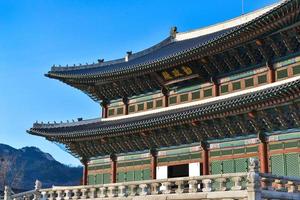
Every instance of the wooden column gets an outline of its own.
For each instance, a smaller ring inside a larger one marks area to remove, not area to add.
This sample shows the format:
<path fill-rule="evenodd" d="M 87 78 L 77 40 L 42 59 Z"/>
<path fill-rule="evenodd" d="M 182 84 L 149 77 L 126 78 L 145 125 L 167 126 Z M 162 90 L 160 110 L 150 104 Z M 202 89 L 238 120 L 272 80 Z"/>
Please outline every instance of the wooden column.
<path fill-rule="evenodd" d="M 153 149 L 150 150 L 151 162 L 151 177 L 153 180 L 156 179 L 157 171 L 156 172 L 157 164 L 157 151 Z"/>
<path fill-rule="evenodd" d="M 219 96 L 220 95 L 219 88 L 219 84 L 216 78 L 212 78 L 211 80 L 213 84 L 213 95 L 215 96 Z"/>
<path fill-rule="evenodd" d="M 203 167 L 202 172 L 203 174 L 201 175 L 209 175 L 209 151 L 207 147 L 207 144 L 203 142 L 201 143 L 202 153 L 202 167 Z"/>
<path fill-rule="evenodd" d="M 275 82 L 275 70 L 272 63 L 271 62 L 267 62 L 266 64 L 268 68 L 268 78 L 269 76 L 268 80 L 270 80 L 267 82 L 271 83 Z"/>
<path fill-rule="evenodd" d="M 116 183 L 117 167 L 117 158 L 113 153 L 110 157 L 111 161 L 111 183 Z"/>
<path fill-rule="evenodd" d="M 101 104 L 102 108 L 102 118 L 107 118 L 108 114 L 108 103 L 105 101 L 104 100 Z"/>
<path fill-rule="evenodd" d="M 169 102 L 168 99 L 169 95 L 169 91 L 167 89 L 163 88 L 162 91 L 162 92 L 164 96 L 164 106 L 167 107 L 169 106 Z"/>
<path fill-rule="evenodd" d="M 259 135 L 260 144 L 258 146 L 258 154 L 260 155 L 258 155 L 260 163 L 260 172 L 263 173 L 269 173 L 268 155 L 268 146 L 264 135 L 260 134 Z"/>
<path fill-rule="evenodd" d="M 125 115 L 128 115 L 128 98 L 126 97 L 122 99 L 124 100 L 123 101 L 125 109 Z"/>
<path fill-rule="evenodd" d="M 83 166 L 83 170 L 82 183 L 83 185 L 87 185 L 88 179 L 88 166 L 87 161 L 83 160 L 82 162 Z"/>

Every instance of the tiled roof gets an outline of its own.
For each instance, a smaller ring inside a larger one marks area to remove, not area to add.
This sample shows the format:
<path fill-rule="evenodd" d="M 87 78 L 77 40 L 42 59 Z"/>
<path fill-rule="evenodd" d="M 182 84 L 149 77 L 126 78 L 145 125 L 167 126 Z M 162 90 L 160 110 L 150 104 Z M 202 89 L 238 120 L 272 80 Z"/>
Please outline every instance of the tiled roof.
<path fill-rule="evenodd" d="M 115 120 L 102 121 L 104 120 L 98 119 L 70 123 L 56 124 L 48 124 L 36 123 L 28 132 L 34 135 L 38 135 L 48 137 L 67 137 L 98 136 L 115 136 L 115 135 L 133 132 L 139 130 L 158 127 L 164 125 L 180 124 L 186 121 L 196 120 L 203 116 L 230 111 L 241 107 L 253 105 L 258 105 L 263 102 L 291 95 L 292 94 L 299 93 L 300 87 L 300 79 L 299 78 L 270 87 L 267 87 L 259 90 L 232 96 L 225 98 L 220 98 L 214 101 L 196 105 L 167 110 L 159 112 L 135 117 L 131 117 Z"/>
<path fill-rule="evenodd" d="M 283 2 L 274 8 L 264 13 L 252 20 L 242 24 L 218 31 L 192 38 L 178 41 L 170 38 L 170 37 L 152 48 L 132 55 L 128 61 L 124 59 L 118 59 L 118 60 L 81 66 L 69 67 L 52 67 L 51 71 L 48 72 L 47 76 L 54 78 L 73 78 L 93 76 L 101 77 L 106 76 L 119 75 L 125 73 L 132 73 L 141 70 L 152 69 L 154 65 L 159 63 L 164 64 L 178 58 L 187 56 L 203 47 L 211 46 L 213 43 L 226 38 L 239 35 L 241 31 L 254 29 L 256 27 L 251 25 L 255 24 L 255 23 L 265 19 L 270 20 L 274 18 L 270 17 L 266 17 L 276 11 L 289 4 L 297 2 L 299 0 L 288 0 Z"/>

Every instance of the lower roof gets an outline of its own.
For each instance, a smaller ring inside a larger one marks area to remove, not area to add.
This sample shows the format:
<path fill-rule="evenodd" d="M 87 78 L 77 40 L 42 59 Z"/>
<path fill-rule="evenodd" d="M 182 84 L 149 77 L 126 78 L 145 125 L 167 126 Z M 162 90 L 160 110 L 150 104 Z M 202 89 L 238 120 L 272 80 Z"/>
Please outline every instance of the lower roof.
<path fill-rule="evenodd" d="M 268 101 L 272 101 L 292 95 L 300 95 L 300 77 L 295 77 L 283 81 L 279 81 L 274 83 L 243 91 L 217 97 L 206 100 L 184 104 L 177 106 L 159 109 L 151 112 L 144 112 L 144 114 L 128 115 L 123 117 L 108 119 L 100 119 L 87 120 L 70 123 L 53 124 L 35 123 L 32 128 L 27 131 L 31 134 L 45 137 L 50 140 L 57 141 L 75 141 L 79 139 L 97 138 L 114 137 L 119 135 L 123 135 L 155 129 L 162 127 L 170 126 L 187 123 L 194 121 L 200 121 L 213 115 L 217 115 L 221 113 L 229 113 L 229 111 L 240 108 L 258 105 Z"/>

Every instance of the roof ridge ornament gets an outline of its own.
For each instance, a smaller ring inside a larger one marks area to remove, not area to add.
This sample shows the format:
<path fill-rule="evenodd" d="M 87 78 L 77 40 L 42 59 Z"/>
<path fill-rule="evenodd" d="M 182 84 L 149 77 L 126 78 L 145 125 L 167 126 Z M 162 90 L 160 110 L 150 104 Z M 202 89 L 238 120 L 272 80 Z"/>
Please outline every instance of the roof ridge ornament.
<path fill-rule="evenodd" d="M 104 59 L 98 59 L 98 61 L 97 59 L 98 63 L 103 63 L 104 61 Z"/>
<path fill-rule="evenodd" d="M 128 62 L 130 57 L 131 57 L 132 53 L 132 51 L 128 51 L 126 52 L 125 61 Z"/>
<path fill-rule="evenodd" d="M 175 39 L 176 37 L 177 32 L 178 34 L 177 29 L 177 28 L 178 27 L 175 26 L 171 27 L 170 31 L 170 35 L 171 39 Z"/>

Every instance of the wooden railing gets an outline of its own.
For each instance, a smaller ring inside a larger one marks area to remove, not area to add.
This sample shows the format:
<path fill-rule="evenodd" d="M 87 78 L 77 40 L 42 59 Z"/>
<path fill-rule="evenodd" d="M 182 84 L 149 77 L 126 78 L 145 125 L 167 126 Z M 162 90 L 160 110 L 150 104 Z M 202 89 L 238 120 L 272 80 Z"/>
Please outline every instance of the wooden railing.
<path fill-rule="evenodd" d="M 138 199 L 145 199 L 146 196 L 160 197 L 164 199 L 170 198 L 175 199 L 258 199 L 300 199 L 300 191 L 299 193 L 300 182 L 300 178 L 286 177 L 259 173 L 258 168 L 258 161 L 255 159 L 250 159 L 249 172 L 241 173 L 224 174 L 203 176 L 190 177 L 166 179 L 143 181 L 128 182 L 122 183 L 95 185 L 82 186 L 60 187 L 55 186 L 47 189 L 41 189 L 41 183 L 36 180 L 36 185 L 34 190 L 18 194 L 10 195 L 9 187 L 6 187 L 4 200 L 61 200 L 94 199 L 98 198 L 105 199 L 117 198 Z"/>

